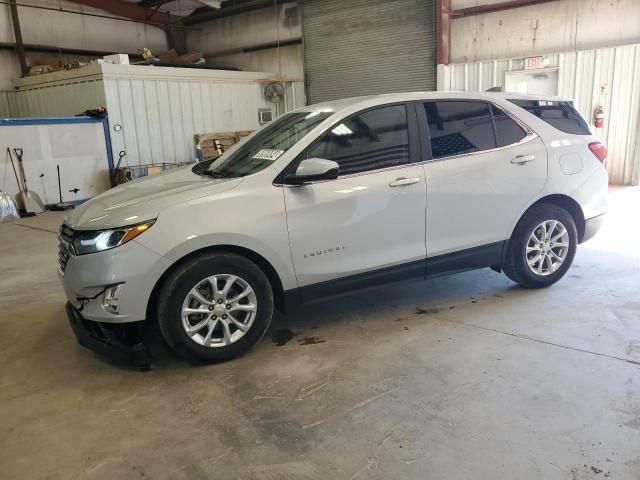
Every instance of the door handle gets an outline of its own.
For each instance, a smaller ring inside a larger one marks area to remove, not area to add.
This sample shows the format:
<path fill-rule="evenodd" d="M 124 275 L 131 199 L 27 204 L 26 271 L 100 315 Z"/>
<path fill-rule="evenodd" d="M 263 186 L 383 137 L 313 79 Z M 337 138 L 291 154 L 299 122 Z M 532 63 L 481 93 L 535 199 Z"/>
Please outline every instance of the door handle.
<path fill-rule="evenodd" d="M 535 160 L 535 156 L 533 155 L 519 155 L 515 157 L 511 160 L 512 165 L 513 164 L 525 164 L 534 160 Z"/>
<path fill-rule="evenodd" d="M 422 180 L 418 177 L 412 177 L 408 178 L 404 177 L 401 177 L 389 183 L 390 188 L 391 187 L 398 187 L 407 186 L 418 183 Z"/>

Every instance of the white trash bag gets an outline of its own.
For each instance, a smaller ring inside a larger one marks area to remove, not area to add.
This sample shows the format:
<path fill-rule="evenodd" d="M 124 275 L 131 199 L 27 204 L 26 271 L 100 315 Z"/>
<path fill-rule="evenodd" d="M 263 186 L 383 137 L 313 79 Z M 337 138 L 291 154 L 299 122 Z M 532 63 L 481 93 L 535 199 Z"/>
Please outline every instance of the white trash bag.
<path fill-rule="evenodd" d="M 20 216 L 15 202 L 12 197 L 8 194 L 4 192 L 0 191 L 0 223 L 14 221 L 20 219 Z"/>

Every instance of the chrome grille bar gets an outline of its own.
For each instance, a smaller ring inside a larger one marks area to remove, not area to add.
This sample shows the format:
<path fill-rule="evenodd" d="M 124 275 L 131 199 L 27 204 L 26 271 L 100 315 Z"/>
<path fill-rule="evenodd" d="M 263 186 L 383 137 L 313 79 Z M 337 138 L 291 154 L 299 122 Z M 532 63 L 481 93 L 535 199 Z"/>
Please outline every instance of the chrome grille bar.
<path fill-rule="evenodd" d="M 68 226 L 63 224 L 60 228 L 58 238 L 59 242 L 58 249 L 58 268 L 60 273 L 64 274 L 68 261 L 72 253 L 71 248 L 71 244 L 74 238 L 75 238 L 76 232 Z"/>

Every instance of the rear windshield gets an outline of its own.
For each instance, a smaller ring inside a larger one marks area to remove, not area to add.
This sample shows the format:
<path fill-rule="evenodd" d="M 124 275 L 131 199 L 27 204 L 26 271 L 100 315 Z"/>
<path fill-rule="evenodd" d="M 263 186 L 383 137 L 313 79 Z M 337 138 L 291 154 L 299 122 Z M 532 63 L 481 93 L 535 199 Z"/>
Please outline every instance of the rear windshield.
<path fill-rule="evenodd" d="M 574 102 L 564 101 L 530 100 L 512 99 L 509 101 L 526 110 L 560 131 L 571 134 L 582 135 L 590 135 L 591 133 L 588 125 L 581 115 L 577 111 L 573 105 Z"/>

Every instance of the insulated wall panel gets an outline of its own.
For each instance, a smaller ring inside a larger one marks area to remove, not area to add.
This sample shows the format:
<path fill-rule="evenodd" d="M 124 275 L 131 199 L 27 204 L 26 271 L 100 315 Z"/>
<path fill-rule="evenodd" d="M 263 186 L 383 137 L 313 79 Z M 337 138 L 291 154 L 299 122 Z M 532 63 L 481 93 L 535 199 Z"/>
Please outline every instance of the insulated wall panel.
<path fill-rule="evenodd" d="M 611 182 L 615 184 L 640 184 L 640 136 L 638 132 L 640 125 L 640 45 L 629 45 L 620 47 L 562 53 L 545 56 L 545 67 L 558 67 L 558 95 L 573 98 L 578 109 L 589 122 L 593 125 L 593 110 L 600 105 L 605 109 L 605 127 L 595 130 L 596 135 L 606 143 L 609 151 L 607 166 Z M 483 91 L 494 86 L 505 86 L 505 72 L 522 70 L 524 66 L 523 58 L 438 66 L 438 90 Z"/>

